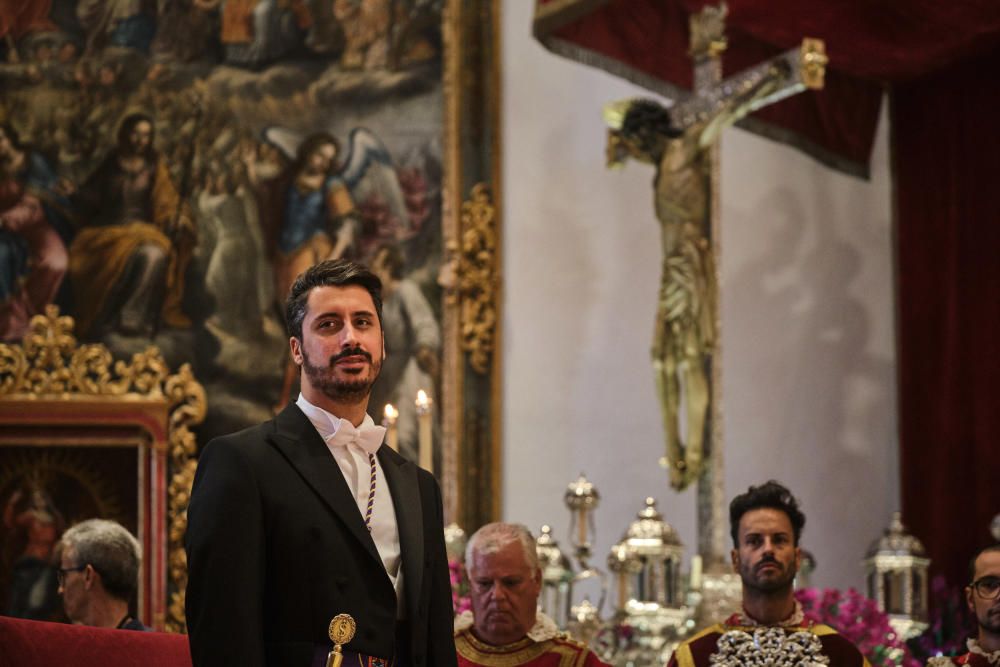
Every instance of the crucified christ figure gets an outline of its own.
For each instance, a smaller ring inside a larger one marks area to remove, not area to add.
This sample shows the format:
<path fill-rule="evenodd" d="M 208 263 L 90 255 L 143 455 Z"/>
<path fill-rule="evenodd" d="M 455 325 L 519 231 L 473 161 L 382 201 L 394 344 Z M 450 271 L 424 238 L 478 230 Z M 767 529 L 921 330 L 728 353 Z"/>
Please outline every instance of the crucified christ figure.
<path fill-rule="evenodd" d="M 816 54 L 814 40 L 806 40 L 801 51 L 787 53 L 667 108 L 649 99 L 624 100 L 607 106 L 604 117 L 608 125 L 607 162 L 614 167 L 631 158 L 655 165 L 654 206 L 662 230 L 663 262 L 652 350 L 652 361 L 665 424 L 667 459 L 671 486 L 680 491 L 698 478 L 703 468 L 712 412 L 711 362 L 717 339 L 717 277 L 711 238 L 711 148 L 721 132 L 753 110 L 809 86 L 815 87 L 816 66 L 820 68 L 820 84 L 825 57 Z"/>

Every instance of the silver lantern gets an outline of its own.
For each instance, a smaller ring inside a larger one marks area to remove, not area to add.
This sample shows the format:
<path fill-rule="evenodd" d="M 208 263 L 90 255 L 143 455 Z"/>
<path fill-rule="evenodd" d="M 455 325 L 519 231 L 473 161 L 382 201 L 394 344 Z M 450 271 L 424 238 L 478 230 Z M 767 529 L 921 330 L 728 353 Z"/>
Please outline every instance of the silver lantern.
<path fill-rule="evenodd" d="M 592 540 L 595 532 L 594 511 L 600 502 L 600 495 L 596 487 L 581 473 L 577 480 L 569 484 L 564 495 L 564 503 L 571 513 L 570 526 L 576 564 L 576 571 L 571 582 L 572 597 L 582 600 L 577 604 L 571 603 L 567 630 L 582 641 L 587 641 L 599 626 L 607 589 L 607 574 L 590 563 L 592 552 Z M 590 600 L 597 600 L 596 605 Z"/>
<path fill-rule="evenodd" d="M 612 548 L 607 561 L 617 586 L 616 609 L 611 624 L 602 637 L 602 644 L 609 647 L 605 658 L 616 665 L 664 665 L 678 643 L 693 628 L 692 609 L 685 604 L 685 592 L 680 570 L 683 547 L 674 528 L 667 523 L 657 509 L 655 499 L 647 498 L 644 507 L 626 530 L 621 541 Z"/>
<path fill-rule="evenodd" d="M 594 485 L 581 473 L 577 480 L 569 484 L 564 495 L 564 503 L 571 513 L 570 529 L 575 550 L 574 555 L 582 569 L 589 567 L 589 560 L 591 553 L 591 541 L 594 531 L 594 511 L 600 502 L 600 494 Z"/>
<path fill-rule="evenodd" d="M 566 630 L 569 618 L 572 595 L 572 583 L 574 575 L 569 559 L 563 552 L 552 535 L 550 526 L 544 524 L 536 541 L 536 549 L 542 574 L 542 585 L 539 603 L 543 612 L 555 621 L 559 629 Z"/>
<path fill-rule="evenodd" d="M 623 535 L 622 543 L 640 564 L 639 570 L 633 578 L 633 596 L 637 601 L 657 604 L 663 607 L 678 608 L 683 606 L 683 587 L 680 570 L 683 553 L 683 546 L 674 528 L 664 521 L 656 506 L 656 500 L 649 496 L 645 501 L 645 505 Z"/>
<path fill-rule="evenodd" d="M 589 598 L 585 596 L 580 603 L 572 606 L 570 610 L 570 616 L 568 626 L 570 634 L 576 639 L 586 644 L 590 644 L 601 630 L 602 624 L 599 608 L 591 603 Z"/>
<path fill-rule="evenodd" d="M 815 557 L 812 552 L 804 548 L 801 548 L 801 563 L 798 571 L 796 575 L 794 584 L 797 589 L 804 589 L 811 587 L 811 575 L 816 570 L 817 562 Z"/>
<path fill-rule="evenodd" d="M 907 531 L 902 522 L 900 512 L 895 512 L 883 536 L 872 543 L 864 562 L 866 571 L 867 593 L 890 618 L 890 623 L 900 638 L 906 640 L 922 633 L 927 627 L 928 573 L 930 561 L 921 542 Z"/>

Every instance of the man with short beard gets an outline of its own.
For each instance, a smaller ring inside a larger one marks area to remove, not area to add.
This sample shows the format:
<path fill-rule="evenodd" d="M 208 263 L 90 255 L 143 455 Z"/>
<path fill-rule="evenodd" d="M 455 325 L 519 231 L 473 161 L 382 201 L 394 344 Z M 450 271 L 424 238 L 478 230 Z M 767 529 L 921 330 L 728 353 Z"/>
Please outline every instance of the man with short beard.
<path fill-rule="evenodd" d="M 869 666 L 868 662 L 855 646 L 831 628 L 806 617 L 794 596 L 794 582 L 801 560 L 799 541 L 806 518 L 788 488 L 772 480 L 762 485 L 750 487 L 747 492 L 734 498 L 730 505 L 731 534 L 734 545 L 731 555 L 733 567 L 741 578 L 743 592 L 742 611 L 688 639 L 679 646 L 668 663 L 669 667 L 690 667 L 714 664 L 748 664 L 736 651 L 749 651 L 758 664 L 814 664 L 828 664 L 835 667 Z"/>
<path fill-rule="evenodd" d="M 385 431 L 366 413 L 370 392 L 384 361 L 381 284 L 373 273 L 347 260 L 327 260 L 308 269 L 293 283 L 286 307 L 291 357 L 300 368 L 301 395 L 270 422 L 209 442 L 200 457 L 191 498 L 185 542 L 189 575 L 186 610 L 194 666 L 324 666 L 332 646 L 327 634 L 332 618 L 348 613 L 357 626 L 353 638 L 344 645 L 345 663 L 391 667 L 455 666 L 450 580 L 444 543 L 441 495 L 434 477 L 382 444 Z"/>
<path fill-rule="evenodd" d="M 928 662 L 928 667 L 941 667 L 951 665 L 970 665 L 976 667 L 983 667 L 1000 665 L 1000 543 L 985 547 L 978 552 L 970 564 L 970 583 L 964 588 L 968 607 L 975 617 L 978 625 L 978 634 L 976 639 L 969 639 L 967 643 L 968 653 L 953 658 L 945 657 L 931 658 Z"/>

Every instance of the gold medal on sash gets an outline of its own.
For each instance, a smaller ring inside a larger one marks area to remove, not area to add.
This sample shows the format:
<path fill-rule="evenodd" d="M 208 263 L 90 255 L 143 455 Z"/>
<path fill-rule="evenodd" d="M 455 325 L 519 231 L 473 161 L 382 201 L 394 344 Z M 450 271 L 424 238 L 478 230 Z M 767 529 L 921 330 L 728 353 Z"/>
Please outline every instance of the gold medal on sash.
<path fill-rule="evenodd" d="M 326 667 L 341 667 L 343 659 L 342 649 L 342 645 L 351 641 L 355 634 L 356 630 L 356 624 L 353 618 L 348 614 L 339 614 L 332 619 L 329 626 L 329 636 L 334 645 L 333 649 L 328 655 Z"/>

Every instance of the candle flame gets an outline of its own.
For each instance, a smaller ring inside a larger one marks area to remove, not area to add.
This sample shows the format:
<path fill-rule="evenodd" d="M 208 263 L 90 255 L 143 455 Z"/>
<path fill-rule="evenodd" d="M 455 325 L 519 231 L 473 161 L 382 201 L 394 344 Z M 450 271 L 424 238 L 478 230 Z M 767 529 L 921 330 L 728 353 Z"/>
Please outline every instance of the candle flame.
<path fill-rule="evenodd" d="M 397 409 L 391 404 L 386 404 L 384 411 L 384 415 L 387 420 L 392 421 L 398 418 L 399 413 Z"/>
<path fill-rule="evenodd" d="M 430 400 L 426 392 L 422 389 L 418 390 L 416 399 L 415 403 L 418 408 L 426 408 L 429 406 Z"/>

